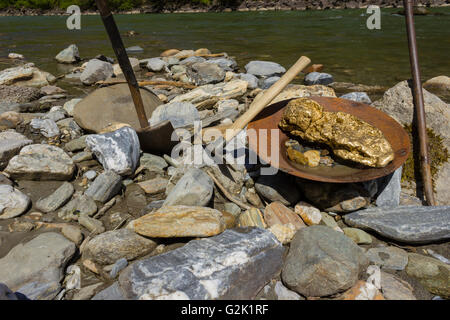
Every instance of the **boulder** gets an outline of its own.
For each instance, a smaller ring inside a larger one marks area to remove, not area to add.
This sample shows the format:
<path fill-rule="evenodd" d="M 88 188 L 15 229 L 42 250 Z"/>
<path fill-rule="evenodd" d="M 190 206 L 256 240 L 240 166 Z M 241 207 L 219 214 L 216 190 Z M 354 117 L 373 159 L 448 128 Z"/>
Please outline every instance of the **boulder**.
<path fill-rule="evenodd" d="M 103 134 L 89 135 L 86 139 L 87 147 L 92 151 L 103 166 L 105 170 L 110 170 L 118 174 L 123 176 L 132 174 L 136 168 L 139 161 L 140 146 L 137 134 L 132 128 L 126 126 L 112 132 Z"/>
<path fill-rule="evenodd" d="M 277 63 L 273 62 L 265 61 L 250 61 L 245 67 L 247 73 L 257 76 L 262 77 L 268 77 L 285 73 L 286 69 Z"/>
<path fill-rule="evenodd" d="M 10 159 L 16 155 L 23 147 L 32 143 L 32 140 L 30 140 L 22 134 L 18 133 L 13 130 L 7 130 L 9 131 L 0 132 L 0 170 L 4 169 L 7 165 Z"/>
<path fill-rule="evenodd" d="M 410 126 L 413 122 L 414 112 L 414 107 L 410 84 L 406 81 L 402 81 L 385 92 L 382 99 L 376 101 L 371 105 L 385 112 L 396 120 L 401 124 Z M 431 129 L 436 136 L 441 139 L 442 146 L 431 145 L 431 149 L 441 148 L 443 153 L 445 148 L 450 154 L 450 126 L 447 124 L 450 123 L 450 109 L 448 104 L 444 102 L 436 96 L 424 89 L 423 92 L 426 115 L 427 128 Z M 437 172 L 433 177 L 435 189 L 435 198 L 437 205 L 450 205 L 450 199 L 448 195 L 450 191 L 448 182 L 450 178 L 450 163 L 449 159 L 445 160 L 443 158 L 443 162 L 434 166 Z"/>
<path fill-rule="evenodd" d="M 78 48 L 75 44 L 71 44 L 71 45 L 57 54 L 55 58 L 59 63 L 65 63 L 70 64 L 78 62 L 80 59 Z"/>
<path fill-rule="evenodd" d="M 295 291 L 304 296 L 311 297 L 319 297 L 331 295 L 348 289 L 355 285 L 358 280 L 359 275 L 364 271 L 368 264 L 368 261 L 363 252 L 354 242 L 343 234 L 325 226 L 312 226 L 307 228 L 303 228 L 298 231 L 291 243 L 289 252 L 285 261 L 282 272 L 282 278 L 287 287 Z"/>
<path fill-rule="evenodd" d="M 105 62 L 97 59 L 91 59 L 87 64 L 83 72 L 81 73 L 80 78 L 81 82 L 86 85 L 90 85 L 96 83 L 96 82 L 105 80 L 111 77 L 114 73 L 113 66 L 109 62 Z"/>
<path fill-rule="evenodd" d="M 164 206 L 184 205 L 189 206 L 206 206 L 212 197 L 214 184 L 211 178 L 206 173 L 199 169 L 195 168 L 191 168 L 186 172 L 171 191 L 164 202 Z"/>
<path fill-rule="evenodd" d="M 54 211 L 58 209 L 69 201 L 72 196 L 74 192 L 74 188 L 71 183 L 65 182 L 61 184 L 61 186 L 48 196 L 44 198 L 39 199 L 36 203 L 36 208 L 41 211 L 46 213 L 49 212 Z"/>
<path fill-rule="evenodd" d="M 426 81 L 423 85 L 424 88 L 430 91 L 436 92 L 437 94 L 450 95 L 450 77 L 442 75 L 444 76 L 441 76 L 435 77 Z"/>
<path fill-rule="evenodd" d="M 141 128 L 137 117 L 135 108 L 130 93 L 129 88 L 127 84 L 117 84 L 95 90 L 81 101 L 76 104 L 73 113 L 75 121 L 84 129 L 90 131 L 98 133 L 107 126 L 117 123 L 126 123 L 136 129 Z M 143 101 L 144 107 L 147 117 L 151 116 L 153 111 L 162 103 L 155 94 L 146 89 L 141 88 L 140 91 Z"/>
<path fill-rule="evenodd" d="M 190 299 L 194 300 L 225 299 L 252 299 L 281 268 L 283 247 L 270 232 L 256 228 L 229 229 L 217 236 L 205 239 L 191 241 L 183 247 L 153 257 L 138 261 L 128 267 L 120 274 L 118 282 L 97 294 L 93 299 L 139 299 L 143 300 L 160 299 Z"/>
<path fill-rule="evenodd" d="M 0 184 L 0 220 L 12 218 L 20 215 L 24 213 L 29 207 L 31 203 L 30 198 L 19 190 L 9 185 L 5 184 Z"/>
<path fill-rule="evenodd" d="M 127 260 L 132 260 L 150 253 L 158 244 L 152 240 L 143 237 L 128 229 L 120 229 L 118 230 L 108 231 L 99 235 L 98 235 L 89 241 L 86 246 L 83 253 L 83 257 L 90 259 L 102 265 L 109 265 L 114 263 L 119 259 L 124 258 Z"/>
<path fill-rule="evenodd" d="M 423 207 L 423 206 L 401 206 L 394 208 L 372 208 L 351 213 L 344 216 L 345 223 L 351 226 L 367 230 L 375 231 L 383 236 L 397 241 L 409 243 L 427 243 L 437 241 L 446 240 L 450 238 L 450 206 Z"/>
<path fill-rule="evenodd" d="M 23 147 L 18 155 L 15 156 L 10 160 L 8 165 L 5 170 L 13 179 L 38 180 L 68 180 L 72 178 L 75 168 L 73 161 L 63 150 L 55 146 L 40 144 L 34 144 Z"/>
<path fill-rule="evenodd" d="M 220 67 L 216 64 L 209 63 L 203 62 L 197 62 L 192 65 L 188 70 L 188 75 L 193 81 L 197 85 L 201 85 L 218 83 L 224 80 L 225 76 L 225 71 Z"/>
<path fill-rule="evenodd" d="M 0 260 L 0 282 L 4 283 L 14 291 L 21 293 L 30 299 L 44 299 L 48 300 L 52 299 L 58 294 L 61 289 L 60 281 L 63 279 L 65 266 L 75 253 L 75 244 L 68 240 L 63 236 L 57 233 L 52 232 L 48 232 L 39 235 L 30 241 L 16 245 L 7 255 Z"/>
<path fill-rule="evenodd" d="M 65 111 L 66 111 L 69 116 L 73 116 L 74 114 L 74 109 L 77 104 L 84 99 L 77 98 L 69 100 L 65 103 L 64 103 L 63 107 Z"/>
<path fill-rule="evenodd" d="M 225 219 L 220 211 L 211 208 L 192 206 L 179 206 L 164 206 L 156 211 L 145 215 L 135 220 L 133 224 L 135 232 L 147 237 L 158 238 L 189 237 L 208 237 L 216 235 L 224 231 L 226 226 Z"/>

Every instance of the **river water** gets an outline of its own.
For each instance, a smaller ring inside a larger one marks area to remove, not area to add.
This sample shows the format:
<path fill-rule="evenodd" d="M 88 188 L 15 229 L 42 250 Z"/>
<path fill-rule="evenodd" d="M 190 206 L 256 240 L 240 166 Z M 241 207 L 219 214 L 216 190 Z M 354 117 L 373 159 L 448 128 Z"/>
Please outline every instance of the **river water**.
<path fill-rule="evenodd" d="M 205 47 L 214 52 L 225 52 L 235 57 L 241 68 L 250 60 L 273 60 L 288 68 L 301 55 L 308 55 L 314 63 L 324 64 L 324 71 L 333 74 L 336 81 L 388 86 L 410 77 L 410 70 L 404 16 L 393 14 L 400 9 L 382 9 L 381 20 L 381 30 L 370 30 L 365 26 L 369 15 L 362 9 L 349 10 L 253 12 L 128 15 L 115 15 L 121 33 L 132 29 L 140 33 L 136 37 L 123 37 L 125 47 L 139 45 L 145 49 L 144 53 L 130 55 L 140 58 L 152 57 L 169 48 L 194 49 Z M 57 64 L 54 59 L 57 53 L 73 42 L 78 45 L 82 58 L 91 58 L 100 53 L 113 57 L 114 55 L 99 16 L 81 16 L 81 30 L 67 30 L 66 25 L 67 16 L 33 16 L 29 17 L 0 17 L 0 57 L 5 57 L 8 52 L 17 52 L 25 55 L 28 61 L 34 62 L 38 67 L 55 75 L 60 74 L 67 70 L 67 66 Z M 416 25 L 420 59 L 423 81 L 437 75 L 450 75 L 450 7 L 430 9 L 442 15 L 416 16 Z M 0 69 L 6 68 L 8 63 L 3 60 Z"/>

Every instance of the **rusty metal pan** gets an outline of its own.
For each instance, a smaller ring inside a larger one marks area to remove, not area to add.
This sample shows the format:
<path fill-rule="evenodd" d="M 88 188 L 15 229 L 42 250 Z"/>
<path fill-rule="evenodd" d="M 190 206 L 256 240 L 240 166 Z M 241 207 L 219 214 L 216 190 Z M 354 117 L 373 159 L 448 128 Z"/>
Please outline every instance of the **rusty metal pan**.
<path fill-rule="evenodd" d="M 248 129 L 255 129 L 255 134 L 249 132 L 248 136 L 250 149 L 256 153 L 263 161 L 291 175 L 310 180 L 335 183 L 342 183 L 361 182 L 371 180 L 388 175 L 401 166 L 406 160 L 410 151 L 410 141 L 407 133 L 399 123 L 383 112 L 366 104 L 360 103 L 345 99 L 314 96 L 310 98 L 321 104 L 326 111 L 335 112 L 339 111 L 351 114 L 381 130 L 395 152 L 394 160 L 382 168 L 360 168 L 339 164 L 332 167 L 320 166 L 312 168 L 292 163 L 287 157 L 285 143 L 289 138 L 283 131 L 278 128 L 285 107 L 290 100 L 285 100 L 268 106 L 248 124 Z M 267 146 L 264 150 L 258 150 L 260 138 L 266 140 Z M 273 139 L 271 129 L 278 130 L 278 139 L 275 134 Z M 280 154 L 271 157 L 272 149 Z M 278 144 L 279 148 L 271 145 L 274 143 Z M 274 159 L 278 158 L 278 163 Z"/>

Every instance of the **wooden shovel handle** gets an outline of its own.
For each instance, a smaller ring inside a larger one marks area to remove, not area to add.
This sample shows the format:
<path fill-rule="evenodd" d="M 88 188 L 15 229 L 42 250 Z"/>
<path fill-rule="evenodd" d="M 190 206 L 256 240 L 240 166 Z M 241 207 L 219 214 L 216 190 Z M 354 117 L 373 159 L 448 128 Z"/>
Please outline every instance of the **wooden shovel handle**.
<path fill-rule="evenodd" d="M 225 137 L 226 142 L 228 142 L 234 137 L 258 114 L 291 82 L 297 75 L 309 65 L 311 61 L 308 57 L 302 56 L 298 60 L 278 81 L 274 84 L 259 98 L 254 100 L 247 111 L 234 122 L 226 132 Z"/>

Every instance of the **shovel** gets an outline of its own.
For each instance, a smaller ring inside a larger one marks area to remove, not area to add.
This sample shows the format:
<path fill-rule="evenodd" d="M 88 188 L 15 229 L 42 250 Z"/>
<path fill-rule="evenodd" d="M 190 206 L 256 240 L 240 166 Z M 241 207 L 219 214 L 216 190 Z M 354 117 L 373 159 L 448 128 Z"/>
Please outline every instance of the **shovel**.
<path fill-rule="evenodd" d="M 136 130 L 142 150 L 160 154 L 166 153 L 172 149 L 176 144 L 178 139 L 171 139 L 174 133 L 174 129 L 170 121 L 165 121 L 153 127 L 149 127 L 148 119 L 144 107 L 138 84 L 116 24 L 108 6 L 106 0 L 96 0 L 96 5 L 100 12 L 102 20 L 111 42 L 114 51 L 118 61 L 129 87 L 132 98 L 141 128 Z"/>

